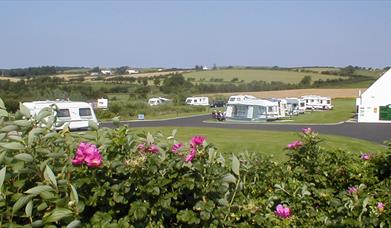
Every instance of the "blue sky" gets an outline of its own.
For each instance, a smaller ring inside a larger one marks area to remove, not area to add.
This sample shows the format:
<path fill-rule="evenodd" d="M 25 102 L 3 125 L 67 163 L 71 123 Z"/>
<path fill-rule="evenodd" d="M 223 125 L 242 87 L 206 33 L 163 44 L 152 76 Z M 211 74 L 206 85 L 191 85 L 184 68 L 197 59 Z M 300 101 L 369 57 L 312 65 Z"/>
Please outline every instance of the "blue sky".
<path fill-rule="evenodd" d="M 339 66 L 354 65 L 372 67 L 382 67 L 391 65 L 391 1 L 267 1 L 82 1 L 0 1 L 0 68 L 7 68 L 48 65 L 67 66 L 91 66 L 112 67 L 126 65 L 136 67 L 192 67 L 196 65 L 218 66 L 235 65 L 270 66 Z"/>

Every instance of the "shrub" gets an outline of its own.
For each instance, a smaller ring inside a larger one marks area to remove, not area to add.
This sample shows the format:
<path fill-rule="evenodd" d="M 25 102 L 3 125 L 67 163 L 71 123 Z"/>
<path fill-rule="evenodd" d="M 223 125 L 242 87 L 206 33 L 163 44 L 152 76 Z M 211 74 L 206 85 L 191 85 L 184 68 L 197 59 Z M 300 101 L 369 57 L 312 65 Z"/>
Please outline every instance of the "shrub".
<path fill-rule="evenodd" d="M 23 225 L 37 227 L 57 227 L 64 226 L 75 227 L 82 224 L 89 227 L 226 227 L 260 227 L 283 226 L 303 227 L 326 226 L 383 227 L 391 226 L 389 161 L 391 152 L 363 152 L 331 151 L 319 146 L 320 137 L 309 129 L 305 129 L 299 139 L 288 146 L 288 161 L 282 164 L 254 154 L 244 153 L 227 158 L 218 153 L 216 148 L 201 136 L 195 136 L 188 142 L 177 142 L 175 129 L 168 138 L 160 133 L 153 135 L 148 133 L 136 134 L 125 125 L 114 129 L 101 128 L 91 125 L 91 131 L 76 133 L 70 132 L 67 128 L 58 132 L 50 130 L 54 120 L 47 109 L 32 117 L 22 105 L 14 121 L 4 122 L 4 117 L 9 117 L 3 103 L 0 99 L 0 216 L 2 227 L 12 227 Z"/>

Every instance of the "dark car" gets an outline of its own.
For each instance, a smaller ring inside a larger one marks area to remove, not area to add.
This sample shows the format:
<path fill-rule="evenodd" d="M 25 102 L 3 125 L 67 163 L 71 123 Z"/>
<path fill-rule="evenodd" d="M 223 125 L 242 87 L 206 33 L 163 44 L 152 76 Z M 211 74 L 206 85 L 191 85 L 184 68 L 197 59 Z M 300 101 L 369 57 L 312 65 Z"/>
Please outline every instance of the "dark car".
<path fill-rule="evenodd" d="M 211 103 L 210 107 L 215 107 L 213 108 L 220 107 L 225 107 L 225 102 L 222 100 L 216 100 Z"/>

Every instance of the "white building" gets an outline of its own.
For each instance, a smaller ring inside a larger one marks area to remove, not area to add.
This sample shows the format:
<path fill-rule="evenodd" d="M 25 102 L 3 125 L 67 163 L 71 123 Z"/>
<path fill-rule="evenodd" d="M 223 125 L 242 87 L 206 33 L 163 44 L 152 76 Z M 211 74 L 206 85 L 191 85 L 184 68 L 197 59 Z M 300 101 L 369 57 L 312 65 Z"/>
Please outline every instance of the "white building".
<path fill-rule="evenodd" d="M 308 109 L 313 109 L 328 110 L 333 109 L 333 105 L 331 103 L 331 98 L 329 97 L 325 97 L 314 95 L 307 95 L 301 97 L 305 102 L 307 110 Z"/>
<path fill-rule="evenodd" d="M 129 74 L 136 74 L 140 72 L 137 70 L 131 69 L 129 69 L 125 71 Z"/>
<path fill-rule="evenodd" d="M 358 110 L 358 122 L 377 123 L 391 123 L 391 69 L 385 73 L 363 93 L 358 96 L 360 97 L 356 99 L 356 103 Z"/>
<path fill-rule="evenodd" d="M 112 71 L 110 70 L 101 70 L 101 73 L 104 75 L 112 75 Z"/>

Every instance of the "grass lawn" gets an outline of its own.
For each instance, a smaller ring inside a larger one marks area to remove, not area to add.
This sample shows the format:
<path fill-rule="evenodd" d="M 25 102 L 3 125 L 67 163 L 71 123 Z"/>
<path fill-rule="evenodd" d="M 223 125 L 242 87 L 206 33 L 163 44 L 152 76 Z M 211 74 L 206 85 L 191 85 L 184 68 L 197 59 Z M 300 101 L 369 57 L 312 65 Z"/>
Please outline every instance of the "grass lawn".
<path fill-rule="evenodd" d="M 298 123 L 335 123 L 348 120 L 354 115 L 356 107 L 355 104 L 355 100 L 351 98 L 341 98 L 339 99 L 333 99 L 331 103 L 335 106 L 333 110 L 323 111 L 307 111 L 303 114 L 296 116 L 291 117 L 291 122 Z"/>
<path fill-rule="evenodd" d="M 246 82 L 250 82 L 254 80 L 259 81 L 261 80 L 269 82 L 272 81 L 280 81 L 286 83 L 299 83 L 303 77 L 307 75 L 311 76 L 313 81 L 320 79 L 334 79 L 339 78 L 339 76 L 329 75 L 324 75 L 316 73 L 309 73 L 289 71 L 276 70 L 254 69 L 226 69 L 222 70 L 204 71 L 199 71 L 188 73 L 183 74 L 185 78 L 195 78 L 197 82 L 201 79 L 208 81 L 212 78 L 220 78 L 225 80 L 223 81 L 230 81 L 234 78 L 237 78 Z"/>
<path fill-rule="evenodd" d="M 138 132 L 148 132 L 155 133 L 161 131 L 166 138 L 170 135 L 173 129 L 177 129 L 176 138 L 182 142 L 188 142 L 193 135 L 202 135 L 208 138 L 207 139 L 208 143 L 211 143 L 217 147 L 218 151 L 225 155 L 236 154 L 246 151 L 273 156 L 273 160 L 278 161 L 282 161 L 286 159 L 286 152 L 284 149 L 286 145 L 294 140 L 298 139 L 298 132 L 285 132 L 269 131 L 229 129 L 207 128 L 196 128 L 174 127 L 160 127 L 158 128 L 132 128 Z M 339 149 L 345 149 L 353 151 L 357 151 L 357 157 L 362 152 L 372 151 L 376 152 L 385 150 L 384 146 L 366 141 L 345 137 L 326 135 L 321 135 L 321 138 L 326 140 L 320 144 L 325 147 Z"/>

